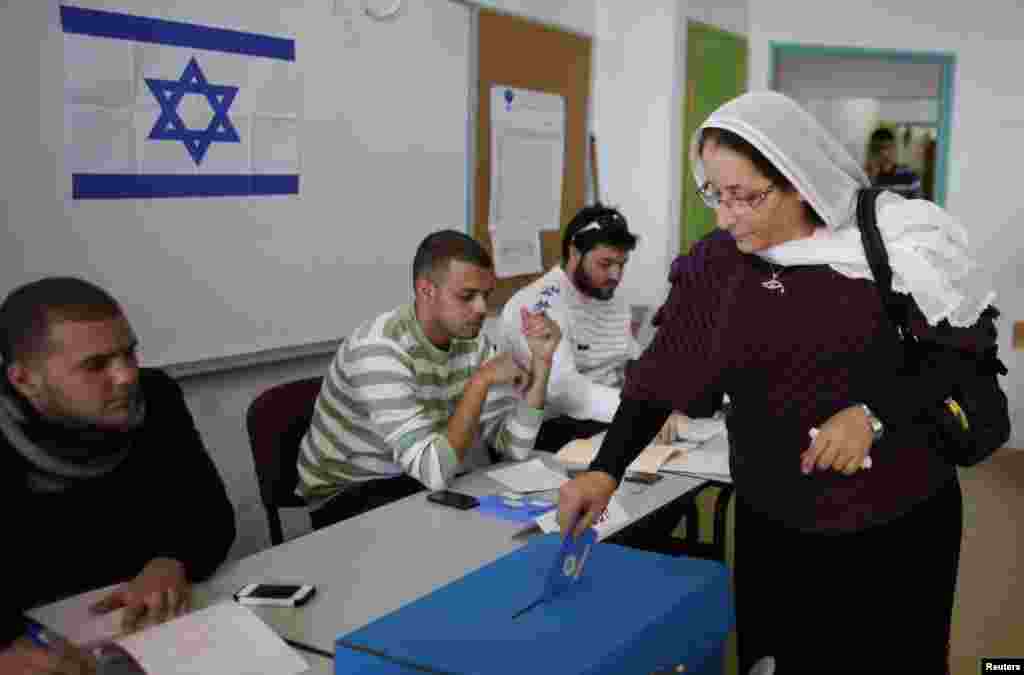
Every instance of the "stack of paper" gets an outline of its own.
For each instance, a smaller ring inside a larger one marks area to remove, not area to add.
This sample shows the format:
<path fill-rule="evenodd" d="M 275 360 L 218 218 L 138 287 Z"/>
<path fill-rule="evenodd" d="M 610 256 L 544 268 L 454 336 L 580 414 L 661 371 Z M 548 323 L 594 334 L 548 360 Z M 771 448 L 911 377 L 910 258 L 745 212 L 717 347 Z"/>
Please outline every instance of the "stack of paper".
<path fill-rule="evenodd" d="M 713 438 L 727 433 L 724 418 L 720 413 L 707 418 L 686 418 L 686 424 L 676 429 L 676 435 L 675 441 L 703 443 Z"/>
<path fill-rule="evenodd" d="M 727 434 L 721 434 L 694 446 L 663 464 L 660 469 L 661 472 L 692 476 L 725 482 L 731 482 L 731 476 L 729 466 L 729 443 Z"/>
<path fill-rule="evenodd" d="M 650 444 L 626 469 L 631 472 L 658 472 L 685 475 L 726 482 L 730 482 L 728 437 L 723 420 L 717 418 L 689 419 L 687 426 L 680 430 L 679 440 L 670 445 Z M 584 466 L 593 461 L 604 439 L 604 432 L 590 438 L 574 440 L 563 447 L 554 457 L 569 466 Z"/>
<path fill-rule="evenodd" d="M 667 445 L 651 444 L 628 466 L 627 471 L 634 471 L 656 473 L 667 462 L 684 454 L 689 447 L 684 445 Z M 555 456 L 560 461 L 569 466 L 587 465 L 594 460 L 604 438 L 604 431 L 590 438 L 574 440 L 564 446 Z"/>

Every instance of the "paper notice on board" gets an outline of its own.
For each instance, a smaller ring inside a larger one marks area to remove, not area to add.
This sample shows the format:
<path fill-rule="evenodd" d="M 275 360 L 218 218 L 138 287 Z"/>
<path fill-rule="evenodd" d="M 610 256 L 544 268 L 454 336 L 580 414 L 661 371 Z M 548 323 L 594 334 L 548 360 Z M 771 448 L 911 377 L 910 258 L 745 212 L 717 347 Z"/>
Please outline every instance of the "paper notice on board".
<path fill-rule="evenodd" d="M 500 226 L 491 225 L 489 229 L 492 245 L 492 250 L 496 277 L 505 278 L 522 275 L 539 273 L 543 271 L 540 232 L 534 229 L 531 233 L 524 228 L 508 231 Z"/>
<path fill-rule="evenodd" d="M 524 240 L 543 229 L 560 229 L 563 172 L 565 145 L 565 99 L 558 95 L 497 85 L 491 88 L 491 172 L 489 222 L 496 224 L 508 239 Z"/>

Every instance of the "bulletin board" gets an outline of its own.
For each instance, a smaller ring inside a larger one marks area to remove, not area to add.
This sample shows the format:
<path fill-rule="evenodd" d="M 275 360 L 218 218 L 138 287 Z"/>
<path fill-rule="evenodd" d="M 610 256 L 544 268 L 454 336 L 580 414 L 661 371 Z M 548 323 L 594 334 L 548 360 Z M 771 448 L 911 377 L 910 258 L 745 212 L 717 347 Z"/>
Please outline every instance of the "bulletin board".
<path fill-rule="evenodd" d="M 591 38 L 511 16 L 480 9 L 478 21 L 478 94 L 476 124 L 473 236 L 491 250 L 492 244 L 488 226 L 491 168 L 490 146 L 491 126 L 490 93 L 492 86 L 501 85 L 561 95 L 565 100 L 566 120 L 560 230 L 542 230 L 542 265 L 545 270 L 559 261 L 561 254 L 561 229 L 584 204 L 586 194 L 585 181 L 585 160 L 587 149 L 587 115 L 591 76 Z M 497 309 L 520 288 L 537 279 L 538 273 L 498 279 L 497 286 L 489 301 L 492 311 Z"/>

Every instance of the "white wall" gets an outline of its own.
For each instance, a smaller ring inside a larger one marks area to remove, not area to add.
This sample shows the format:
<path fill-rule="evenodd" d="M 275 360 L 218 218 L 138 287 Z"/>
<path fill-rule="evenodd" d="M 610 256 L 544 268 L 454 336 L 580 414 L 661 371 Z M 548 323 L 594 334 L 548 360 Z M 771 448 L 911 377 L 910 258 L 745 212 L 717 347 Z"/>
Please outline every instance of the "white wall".
<path fill-rule="evenodd" d="M 873 99 L 816 99 L 807 100 L 794 97 L 827 129 L 831 131 L 857 161 L 861 165 L 865 165 L 867 141 L 871 132 L 876 128 L 879 118 L 880 101 Z"/>
<path fill-rule="evenodd" d="M 621 290 L 636 304 L 660 305 L 668 291 L 667 272 L 679 249 L 679 215 L 682 184 L 682 87 L 685 79 L 686 31 L 688 18 L 745 36 L 748 21 L 747 0 L 691 0 L 638 0 L 631 2 L 596 0 L 597 13 L 594 64 L 593 126 L 597 137 L 600 181 L 604 200 L 619 207 L 642 239 L 631 258 Z"/>
<path fill-rule="evenodd" d="M 590 36 L 594 34 L 595 19 L 594 0 L 473 0 L 466 3 L 524 17 L 534 21 L 559 27 L 563 29 Z"/>
<path fill-rule="evenodd" d="M 238 518 L 238 539 L 231 553 L 232 557 L 244 556 L 269 546 L 269 534 L 259 496 L 245 425 L 245 411 L 257 394 L 276 383 L 324 374 L 333 355 L 326 355 L 243 369 L 188 377 L 181 380 L 190 407 L 205 441 L 227 484 Z M 545 0 L 509 0 L 474 3 L 585 34 L 592 34 L 594 22 L 594 5 L 592 0 L 574 0 L 563 2 L 549 2 Z M 308 521 L 300 510 L 284 514 L 285 537 L 294 536 L 308 530 Z M 344 303 L 335 308 L 320 308 L 312 311 L 326 311 L 345 312 Z M 393 227 L 404 227 L 400 222 Z M 409 224 L 416 228 L 422 224 Z M 379 311 L 389 309 L 383 305 Z"/>
<path fill-rule="evenodd" d="M 673 171 L 675 138 L 678 134 L 678 3 L 673 0 L 642 0 L 627 3 L 614 0 L 597 0 L 597 31 L 594 49 L 593 127 L 597 137 L 599 172 L 604 201 L 618 207 L 642 239 L 632 255 L 620 291 L 637 304 L 659 305 L 667 290 L 666 273 L 678 241 L 673 201 L 678 190 L 677 173 Z"/>
<path fill-rule="evenodd" d="M 692 0 L 688 2 L 680 2 L 683 11 L 688 19 L 692 19 L 740 35 L 746 35 L 749 27 L 749 13 L 748 0 Z M 685 41 L 685 28 L 680 41 Z"/>
<path fill-rule="evenodd" d="M 879 102 L 878 116 L 880 120 L 902 123 L 935 124 L 939 117 L 939 103 L 937 99 L 884 99 Z"/>
<path fill-rule="evenodd" d="M 770 79 L 770 43 L 774 41 L 871 48 L 952 52 L 956 58 L 947 208 L 966 225 L 982 273 L 990 278 L 998 294 L 997 304 L 1002 311 L 1000 351 L 1011 373 L 1003 380 L 1014 416 L 1013 447 L 1024 447 L 1024 353 L 1010 350 L 1011 322 L 1024 319 L 1024 267 L 1020 252 L 1024 247 L 1024 235 L 1019 224 L 1024 208 L 1015 196 L 1019 191 L 1020 173 L 1015 148 L 1024 147 L 1024 84 L 1017 70 L 1020 52 L 1019 27 L 1024 21 L 1024 7 L 1016 0 L 996 0 L 968 5 L 935 3 L 930 0 L 908 0 L 898 3 L 869 0 L 811 5 L 799 0 L 750 0 L 751 89 L 766 88 Z"/>
<path fill-rule="evenodd" d="M 863 58 L 851 59 L 831 56 L 803 55 L 786 56 L 778 69 L 777 89 L 798 100 L 813 98 L 932 98 L 939 94 L 942 68 L 941 64 L 897 61 L 875 58 Z"/>

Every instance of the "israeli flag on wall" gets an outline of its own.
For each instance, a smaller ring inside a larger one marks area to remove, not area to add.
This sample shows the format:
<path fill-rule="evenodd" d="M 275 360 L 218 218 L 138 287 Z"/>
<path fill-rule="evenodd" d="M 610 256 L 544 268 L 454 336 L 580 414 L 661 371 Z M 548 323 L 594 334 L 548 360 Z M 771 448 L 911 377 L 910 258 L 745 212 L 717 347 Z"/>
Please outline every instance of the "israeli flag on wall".
<path fill-rule="evenodd" d="M 59 8 L 64 38 L 65 88 L 65 169 L 70 173 L 72 199 L 163 198 L 298 194 L 299 179 L 298 133 L 302 87 L 295 63 L 295 40 L 201 25 L 63 5 Z"/>

